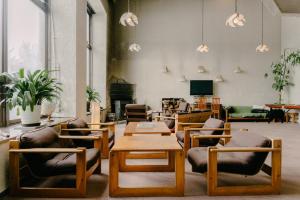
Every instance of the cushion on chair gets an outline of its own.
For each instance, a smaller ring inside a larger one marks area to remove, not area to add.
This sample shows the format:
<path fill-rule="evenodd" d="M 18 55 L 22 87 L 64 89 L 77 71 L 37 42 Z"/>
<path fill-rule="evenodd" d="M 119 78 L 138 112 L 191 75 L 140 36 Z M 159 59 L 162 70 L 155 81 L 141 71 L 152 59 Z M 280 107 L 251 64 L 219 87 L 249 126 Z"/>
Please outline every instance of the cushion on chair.
<path fill-rule="evenodd" d="M 69 129 L 85 128 L 89 128 L 88 124 L 83 120 L 81 119 L 78 119 L 68 122 L 67 127 Z M 73 144 L 74 143 L 76 147 L 80 147 L 93 148 L 94 146 L 94 142 L 90 140 L 73 140 Z M 91 132 L 89 131 L 69 131 L 68 133 L 69 135 L 82 136 L 87 136 L 91 134 Z"/>
<path fill-rule="evenodd" d="M 76 174 L 76 154 L 70 153 L 22 153 L 29 167 L 34 174 L 38 176 L 52 176 L 64 174 Z M 35 148 L 65 148 L 71 146 L 64 146 L 59 142 L 58 134 L 54 128 L 49 127 L 41 129 L 34 131 L 25 133 L 20 136 L 20 149 Z M 86 154 L 87 170 L 96 163 L 100 155 L 99 150 L 95 149 L 86 149 Z"/>
<path fill-rule="evenodd" d="M 268 152 L 228 152 L 224 153 L 218 153 L 218 163 L 217 167 L 219 172 L 224 172 L 245 175 L 254 175 L 258 173 L 263 165 L 267 157 Z M 272 143 L 270 139 L 257 135 L 253 133 L 237 133 L 232 135 L 233 137 L 230 142 L 225 145 L 225 147 L 271 147 Z M 188 159 L 192 166 L 192 171 L 196 172 L 203 173 L 207 172 L 207 163 L 208 155 L 207 148 L 197 147 L 198 148 L 193 148 L 188 151 Z"/>
<path fill-rule="evenodd" d="M 223 128 L 224 126 L 224 122 L 221 120 L 211 118 L 207 120 L 204 125 L 203 128 Z M 218 143 L 220 139 L 202 139 L 200 140 L 199 141 L 199 146 L 201 147 L 214 146 Z M 209 135 L 222 135 L 223 131 L 190 131 L 190 134 Z M 177 131 L 176 134 L 177 140 L 182 143 L 184 143 L 184 131 Z"/>
<path fill-rule="evenodd" d="M 175 120 L 171 119 L 166 119 L 168 120 L 164 120 L 165 124 L 167 125 L 169 129 L 173 129 L 175 126 Z"/>
<path fill-rule="evenodd" d="M 34 172 L 36 175 L 41 176 L 52 176 L 68 174 L 76 174 L 76 157 L 77 157 L 76 153 L 60 153 L 56 155 L 56 156 L 42 164 L 38 171 Z M 100 153 L 98 149 L 92 148 L 90 149 L 86 149 L 86 162 L 87 170 L 89 170 L 97 161 L 100 156 Z"/>
<path fill-rule="evenodd" d="M 20 148 L 24 149 L 31 148 L 58 148 L 62 147 L 60 143 L 59 144 L 58 134 L 54 128 L 48 127 L 46 128 L 41 129 L 34 131 L 25 133 L 20 136 Z M 29 162 L 35 164 L 33 163 L 39 162 L 43 162 L 54 157 L 57 153 L 36 153 L 32 154 L 24 154 L 25 159 Z"/>

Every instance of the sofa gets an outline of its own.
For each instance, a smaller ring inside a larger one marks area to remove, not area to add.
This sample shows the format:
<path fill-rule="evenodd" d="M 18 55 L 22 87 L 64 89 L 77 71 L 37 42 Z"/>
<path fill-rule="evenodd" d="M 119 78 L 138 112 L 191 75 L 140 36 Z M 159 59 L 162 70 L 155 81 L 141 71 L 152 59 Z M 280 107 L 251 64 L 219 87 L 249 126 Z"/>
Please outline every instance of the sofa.
<path fill-rule="evenodd" d="M 263 107 L 253 106 L 228 106 L 230 107 L 226 107 L 226 122 L 231 121 L 267 121 L 267 115 L 269 111 Z"/>

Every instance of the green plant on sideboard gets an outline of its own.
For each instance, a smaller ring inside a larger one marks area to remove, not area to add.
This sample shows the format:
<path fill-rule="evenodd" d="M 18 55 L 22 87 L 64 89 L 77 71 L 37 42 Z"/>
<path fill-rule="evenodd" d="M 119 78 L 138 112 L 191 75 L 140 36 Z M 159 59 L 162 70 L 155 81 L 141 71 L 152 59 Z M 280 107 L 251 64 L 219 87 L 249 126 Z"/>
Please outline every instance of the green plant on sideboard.
<path fill-rule="evenodd" d="M 59 95 L 62 90 L 61 85 L 55 78 L 51 78 L 48 70 L 37 70 L 33 72 L 27 72 L 26 76 L 23 68 L 17 73 L 1 73 L 0 76 L 1 78 L 6 80 L 6 84 L 3 86 L 6 88 L 5 99 L 0 103 L 6 102 L 9 109 L 17 108 L 21 115 L 21 120 L 23 125 L 29 125 L 39 123 L 38 118 L 40 115 L 40 109 L 42 102 L 46 100 L 51 102 L 54 98 L 59 98 Z M 32 116 L 35 115 L 34 121 Z M 27 123 L 26 117 L 29 118 Z"/>
<path fill-rule="evenodd" d="M 289 53 L 285 50 L 283 54 L 281 57 L 280 62 L 276 63 L 272 63 L 271 67 L 274 79 L 274 81 L 272 85 L 272 88 L 279 93 L 279 99 L 278 103 L 281 104 L 282 102 L 282 91 L 287 87 L 294 84 L 290 82 L 290 77 L 291 71 L 293 67 L 300 64 L 300 50 Z"/>

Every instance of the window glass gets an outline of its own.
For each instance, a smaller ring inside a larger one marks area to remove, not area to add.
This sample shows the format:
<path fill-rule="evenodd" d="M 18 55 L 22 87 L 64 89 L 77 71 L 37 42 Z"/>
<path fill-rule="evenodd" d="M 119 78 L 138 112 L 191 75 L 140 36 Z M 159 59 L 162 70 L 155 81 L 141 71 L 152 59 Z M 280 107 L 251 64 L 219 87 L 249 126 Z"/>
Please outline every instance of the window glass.
<path fill-rule="evenodd" d="M 8 61 L 7 66 L 7 70 L 9 73 L 16 72 L 21 68 L 23 68 L 27 71 L 32 71 L 45 68 L 45 57 L 46 59 L 45 50 L 46 47 L 45 42 L 46 20 L 44 11 L 37 6 L 30 0 L 8 0 L 7 15 L 7 30 L 8 28 L 7 39 L 8 44 L 7 51 Z M 9 120 L 13 120 L 18 118 L 15 110 L 9 112 Z"/>

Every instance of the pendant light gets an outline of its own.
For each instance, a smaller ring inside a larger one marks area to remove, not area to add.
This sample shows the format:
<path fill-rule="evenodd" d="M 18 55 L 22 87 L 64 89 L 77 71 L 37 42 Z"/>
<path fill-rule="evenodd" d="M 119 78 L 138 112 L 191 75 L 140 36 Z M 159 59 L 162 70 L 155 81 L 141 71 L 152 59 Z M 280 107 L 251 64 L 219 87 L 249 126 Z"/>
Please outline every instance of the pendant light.
<path fill-rule="evenodd" d="M 142 49 L 140 45 L 138 43 L 134 42 L 130 44 L 128 50 L 132 52 L 138 52 Z M 134 31 L 133 29 L 133 37 L 135 41 L 136 39 L 136 35 L 137 27 L 133 27 Z M 134 10 L 137 14 L 137 11 L 136 0 L 134 6 Z"/>
<path fill-rule="evenodd" d="M 138 19 L 136 15 L 134 13 L 130 12 L 130 0 L 128 0 L 128 12 L 126 12 L 121 16 L 120 20 L 120 24 L 124 26 L 134 26 L 138 25 Z"/>
<path fill-rule="evenodd" d="M 261 23 L 262 25 L 261 32 L 262 30 L 261 35 L 261 43 L 257 46 L 256 51 L 256 52 L 263 53 L 267 52 L 269 51 L 269 47 L 264 43 L 264 11 L 263 0 L 261 0 L 261 11 L 262 23 Z"/>
<path fill-rule="evenodd" d="M 209 50 L 208 46 L 205 44 L 204 43 L 204 0 L 202 0 L 202 42 L 200 46 L 198 46 L 197 51 L 201 52 L 202 53 L 207 53 Z"/>
<path fill-rule="evenodd" d="M 246 21 L 245 16 L 238 12 L 237 7 L 237 0 L 235 0 L 235 13 L 230 16 L 226 21 L 226 26 L 229 26 L 234 28 L 236 27 L 240 27 L 244 26 L 244 25 Z"/>

